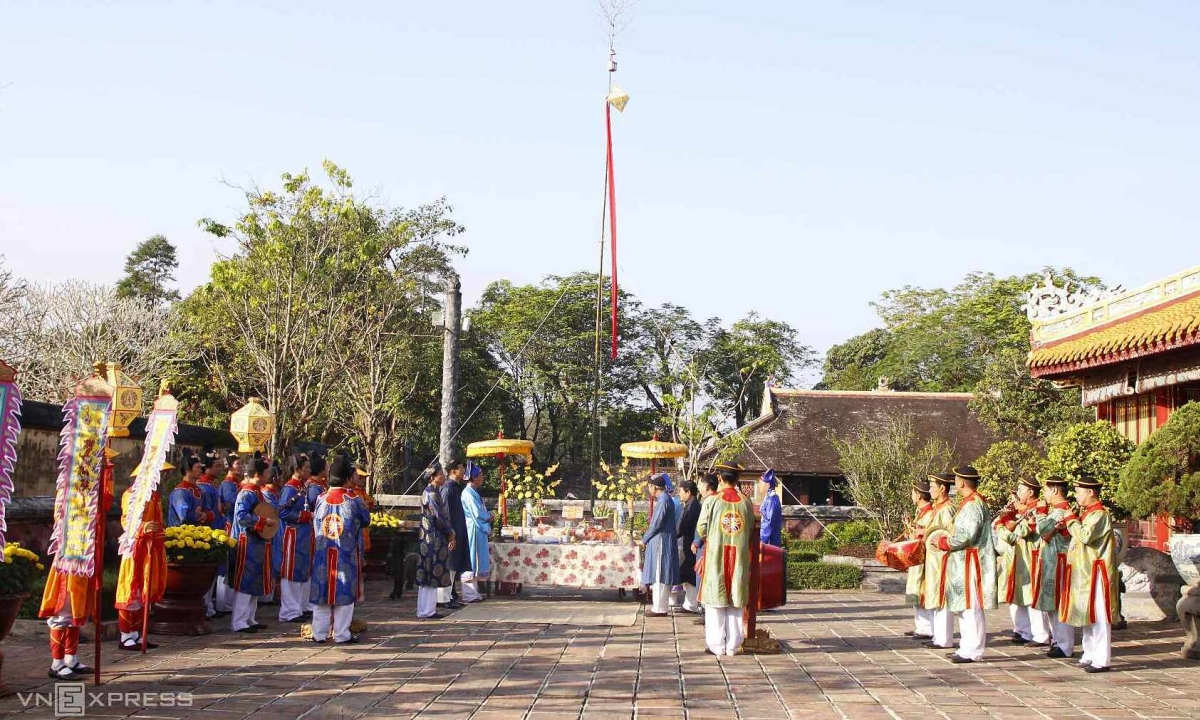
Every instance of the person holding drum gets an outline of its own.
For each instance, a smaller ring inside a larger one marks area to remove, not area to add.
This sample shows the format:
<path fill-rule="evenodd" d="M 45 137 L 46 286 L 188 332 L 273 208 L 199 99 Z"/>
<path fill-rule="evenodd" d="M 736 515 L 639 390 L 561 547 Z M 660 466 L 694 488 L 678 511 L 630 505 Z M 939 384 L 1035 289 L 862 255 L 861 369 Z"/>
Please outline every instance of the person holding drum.
<path fill-rule="evenodd" d="M 914 630 L 905 633 L 907 636 L 922 640 L 932 640 L 934 611 L 925 606 L 924 597 L 924 563 L 920 563 L 907 570 L 906 600 L 914 605 Z M 926 530 L 934 517 L 934 509 L 930 492 L 930 484 L 927 479 L 914 482 L 911 487 L 911 497 L 916 508 L 915 515 L 908 534 L 911 540 L 922 541 Z"/>
<path fill-rule="evenodd" d="M 263 457 L 255 457 L 250 462 L 248 480 L 241 485 L 235 503 L 232 537 L 237 542 L 229 557 L 227 583 L 234 593 L 231 626 L 235 632 L 251 633 L 268 626 L 257 622 L 256 613 L 259 596 L 270 595 L 274 592 L 274 579 L 271 570 L 271 540 L 279 530 L 278 512 L 264 497 L 262 488 L 267 482 L 268 463 Z"/>
<path fill-rule="evenodd" d="M 923 571 L 923 607 L 932 613 L 932 638 L 923 643 L 926 648 L 948 649 L 952 647 L 953 619 L 946 606 L 946 585 L 949 554 L 927 543 Z M 922 532 L 916 534 L 923 539 L 929 538 L 939 531 L 944 534 L 953 528 L 954 518 L 954 508 L 949 499 L 949 489 L 954 483 L 954 476 L 948 473 L 940 473 L 928 476 L 930 494 L 933 508 L 932 515 Z"/>

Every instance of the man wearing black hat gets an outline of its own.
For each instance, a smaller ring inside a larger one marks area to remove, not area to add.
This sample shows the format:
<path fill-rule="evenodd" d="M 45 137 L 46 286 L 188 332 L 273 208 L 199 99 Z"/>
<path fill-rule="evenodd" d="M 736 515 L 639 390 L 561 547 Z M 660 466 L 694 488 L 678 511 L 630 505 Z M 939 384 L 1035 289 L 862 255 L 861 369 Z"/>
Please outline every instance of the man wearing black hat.
<path fill-rule="evenodd" d="M 466 482 L 464 461 L 457 459 L 451 461 L 447 467 L 447 479 L 440 491 L 453 529 L 457 538 L 462 539 L 448 555 L 448 566 L 452 574 L 449 587 L 440 588 L 438 592 L 438 605 L 452 609 L 457 609 L 462 607 L 455 581 L 465 572 L 471 572 L 469 545 L 466 541 L 467 537 L 467 525 L 462 495 Z"/>
<path fill-rule="evenodd" d="M 992 518 L 984 500 L 976 491 L 980 476 L 972 466 L 959 466 L 954 469 L 955 482 L 961 501 L 954 518 L 953 532 L 938 536 L 937 545 L 940 550 L 951 552 L 947 569 L 946 608 L 959 617 L 960 640 L 958 650 L 951 657 L 952 662 L 959 663 L 979 662 L 982 658 L 986 647 L 986 620 L 985 611 L 996 607 L 996 587 L 995 552 L 992 534 Z"/>
<path fill-rule="evenodd" d="M 654 512 L 647 529 L 639 544 L 644 547 L 644 555 L 642 583 L 649 587 L 653 608 L 644 614 L 648 617 L 664 617 L 668 615 L 669 588 L 679 582 L 678 551 L 676 536 L 677 522 L 675 507 L 666 492 L 666 475 L 659 473 L 651 476 L 648 482 L 652 496 L 656 501 Z"/>
<path fill-rule="evenodd" d="M 735 655 L 744 639 L 743 614 L 749 599 L 750 565 L 750 536 L 754 521 L 753 504 L 737 490 L 740 468 L 735 465 L 717 465 L 716 469 L 721 483 L 720 492 L 703 503 L 697 527 L 697 534 L 704 539 L 704 561 L 699 598 L 705 609 L 706 653 L 717 655 Z"/>
<path fill-rule="evenodd" d="M 1073 511 L 1067 499 L 1067 481 L 1060 477 L 1050 477 L 1043 482 L 1047 509 L 1037 514 L 1037 531 L 1043 544 L 1039 559 L 1040 570 L 1035 578 L 1034 597 L 1035 609 L 1044 612 L 1050 620 L 1053 646 L 1046 655 L 1051 658 L 1069 658 L 1073 656 L 1076 629 L 1064 621 L 1066 611 L 1064 607 L 1069 579 L 1067 553 L 1070 536 L 1062 524 Z"/>
<path fill-rule="evenodd" d="M 906 588 L 906 600 L 914 605 L 914 630 L 905 634 L 916 639 L 933 640 L 933 610 L 927 609 L 924 604 L 924 563 L 908 568 Z M 929 480 L 919 480 L 912 483 L 911 494 L 916 510 L 909 534 L 910 539 L 921 539 L 933 516 L 933 509 Z"/>
<path fill-rule="evenodd" d="M 998 601 L 1008 604 L 1013 625 L 1012 643 L 1022 645 L 1032 642 L 1036 647 L 1048 647 L 1050 640 L 1050 624 L 1045 614 L 1033 608 L 1034 600 L 1033 589 L 1035 576 L 1040 569 L 1037 562 L 1041 551 L 1041 542 L 1037 533 L 1035 516 L 1039 503 L 1040 483 L 1034 478 L 1022 478 L 1011 501 L 1002 510 L 994 522 L 997 550 L 1000 554 L 998 576 Z"/>
<path fill-rule="evenodd" d="M 923 566 L 923 607 L 930 613 L 932 638 L 924 643 L 925 647 L 947 649 L 952 647 L 953 627 L 953 616 L 946 607 L 946 590 L 949 553 L 927 542 L 925 560 Z M 927 476 L 933 511 L 923 531 L 918 529 L 917 536 L 927 539 L 936 532 L 948 533 L 953 530 L 954 508 L 950 501 L 949 490 L 954 483 L 954 476 L 948 473 L 940 473 Z"/>
<path fill-rule="evenodd" d="M 1111 517 L 1100 500 L 1101 482 L 1085 477 L 1075 482 L 1075 496 L 1080 510 L 1079 514 L 1069 514 L 1060 524 L 1070 535 L 1068 558 L 1070 573 L 1069 599 L 1064 608 L 1066 612 L 1064 620 L 1074 627 L 1081 627 L 1083 654 L 1078 664 L 1089 674 L 1109 671 L 1111 659 L 1111 631 L 1119 578 L 1116 560 L 1116 545 Z"/>

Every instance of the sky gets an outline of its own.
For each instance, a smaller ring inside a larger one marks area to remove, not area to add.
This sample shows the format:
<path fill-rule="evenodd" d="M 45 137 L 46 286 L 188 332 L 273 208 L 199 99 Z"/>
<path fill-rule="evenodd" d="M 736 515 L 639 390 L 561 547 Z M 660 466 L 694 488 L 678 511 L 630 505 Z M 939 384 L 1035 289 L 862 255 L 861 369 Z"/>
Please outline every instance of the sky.
<path fill-rule="evenodd" d="M 1197 264 L 1200 220 L 1200 2 L 731 2 L 638 0 L 617 42 L 619 83 L 632 98 L 614 128 L 621 284 L 648 304 L 671 302 L 732 322 L 752 311 L 793 324 L 803 342 L 822 351 L 879 323 L 869 303 L 886 290 L 907 285 L 950 286 L 975 269 L 1010 274 L 1063 265 L 1131 288 Z M 607 42 L 595 1 L 451 2 L 14 2 L 0 0 L 0 253 L 19 276 L 46 283 L 76 277 L 113 283 L 136 242 L 161 232 L 180 248 L 179 284 L 185 292 L 205 281 L 215 255 L 234 248 L 199 231 L 199 218 L 234 219 L 243 204 L 238 185 L 278 186 L 279 175 L 335 161 L 378 201 L 406 208 L 446 196 L 463 226 L 469 255 L 458 263 L 468 307 L 497 278 L 526 282 L 596 266 L 603 184 Z"/>

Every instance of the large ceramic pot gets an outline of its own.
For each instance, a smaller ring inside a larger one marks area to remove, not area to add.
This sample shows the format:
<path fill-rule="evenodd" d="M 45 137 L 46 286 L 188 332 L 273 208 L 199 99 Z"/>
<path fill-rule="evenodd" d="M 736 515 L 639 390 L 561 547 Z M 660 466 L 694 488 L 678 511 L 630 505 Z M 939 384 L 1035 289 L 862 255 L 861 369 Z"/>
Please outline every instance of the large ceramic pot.
<path fill-rule="evenodd" d="M 1186 584 L 1194 587 L 1200 585 L 1200 533 L 1185 534 L 1175 533 L 1169 538 L 1168 545 L 1172 561 Z"/>
<path fill-rule="evenodd" d="M 387 562 L 393 538 L 396 534 L 373 528 L 370 532 L 369 548 L 364 552 L 364 580 L 383 580 L 387 573 Z"/>
<path fill-rule="evenodd" d="M 3 641 L 12 630 L 20 608 L 25 599 L 29 597 L 28 592 L 23 594 L 0 597 L 0 641 Z M 3 670 L 4 655 L 0 651 L 0 697 L 11 695 L 12 691 L 3 680 L 2 674 Z"/>
<path fill-rule="evenodd" d="M 216 564 L 168 564 L 164 596 L 160 602 L 152 606 L 151 619 L 149 625 L 150 632 L 171 635 L 198 635 L 209 634 L 213 631 L 207 619 L 204 597 L 213 584 L 217 568 Z"/>

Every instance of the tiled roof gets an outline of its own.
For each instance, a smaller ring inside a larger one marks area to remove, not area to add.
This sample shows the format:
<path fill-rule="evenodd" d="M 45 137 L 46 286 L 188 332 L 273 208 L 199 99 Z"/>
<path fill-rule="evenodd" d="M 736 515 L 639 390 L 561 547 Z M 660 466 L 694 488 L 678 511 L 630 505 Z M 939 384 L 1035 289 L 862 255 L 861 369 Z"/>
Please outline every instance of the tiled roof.
<path fill-rule="evenodd" d="M 1029 364 L 1033 376 L 1048 376 L 1132 359 L 1200 343 L 1200 294 L 1194 294 L 1061 340 L 1034 347 L 1030 353 Z"/>
<path fill-rule="evenodd" d="M 746 434 L 746 448 L 737 460 L 747 473 L 760 473 L 771 467 L 782 475 L 841 476 L 838 454 L 830 439 L 850 440 L 883 428 L 891 417 L 907 417 L 912 421 L 919 443 L 936 436 L 950 445 L 957 462 L 970 462 L 982 455 L 997 438 L 977 420 L 969 408 L 970 393 L 787 390 L 770 388 L 764 414 L 740 430 Z M 708 463 L 714 451 L 710 449 L 701 455 L 701 463 Z"/>

